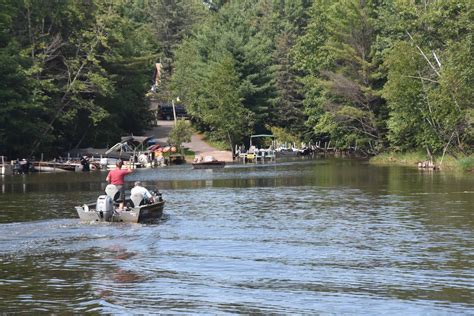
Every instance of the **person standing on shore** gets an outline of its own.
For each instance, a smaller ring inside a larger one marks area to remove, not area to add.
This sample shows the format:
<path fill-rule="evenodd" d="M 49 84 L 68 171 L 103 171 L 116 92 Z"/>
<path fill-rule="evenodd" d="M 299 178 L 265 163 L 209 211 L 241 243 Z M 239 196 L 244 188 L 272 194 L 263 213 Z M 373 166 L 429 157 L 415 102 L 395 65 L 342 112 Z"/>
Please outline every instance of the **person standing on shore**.
<path fill-rule="evenodd" d="M 121 160 L 118 160 L 116 164 L 116 168 L 108 173 L 106 180 L 109 184 L 112 184 L 116 186 L 120 193 L 119 200 L 118 198 L 119 205 L 119 209 L 122 210 L 124 206 L 125 196 L 125 190 L 124 183 L 125 185 L 124 177 L 128 174 L 132 172 L 132 171 L 128 165 L 127 169 L 122 169 L 123 163 Z"/>

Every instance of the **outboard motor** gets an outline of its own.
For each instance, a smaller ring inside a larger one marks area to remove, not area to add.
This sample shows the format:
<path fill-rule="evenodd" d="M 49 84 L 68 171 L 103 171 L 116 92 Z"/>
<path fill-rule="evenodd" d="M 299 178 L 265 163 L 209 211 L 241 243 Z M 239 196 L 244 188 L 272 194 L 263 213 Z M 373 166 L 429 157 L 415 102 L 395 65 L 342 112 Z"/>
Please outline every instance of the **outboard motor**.
<path fill-rule="evenodd" d="M 107 195 L 100 195 L 97 200 L 96 209 L 99 214 L 99 216 L 107 221 L 111 221 L 112 216 L 114 212 L 113 201 L 111 197 Z"/>
<path fill-rule="evenodd" d="M 156 202 L 160 202 L 163 201 L 162 194 L 157 190 L 152 190 L 151 193 L 153 195 Z"/>

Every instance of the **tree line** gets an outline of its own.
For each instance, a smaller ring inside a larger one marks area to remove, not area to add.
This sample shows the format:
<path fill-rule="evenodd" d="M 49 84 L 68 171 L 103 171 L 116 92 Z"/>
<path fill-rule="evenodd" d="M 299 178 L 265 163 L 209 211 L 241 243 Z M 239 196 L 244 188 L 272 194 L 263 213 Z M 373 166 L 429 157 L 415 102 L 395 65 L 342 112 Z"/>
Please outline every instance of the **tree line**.
<path fill-rule="evenodd" d="M 149 29 L 151 19 L 146 1 L 91 1 L 0 0 L 0 74 L 1 78 L 0 97 L 0 153 L 12 157 L 37 155 L 41 153 L 48 155 L 57 155 L 74 148 L 113 144 L 124 134 L 141 134 L 151 121 L 145 94 L 149 88 L 151 63 L 156 60 L 160 48 L 154 34 Z"/>
<path fill-rule="evenodd" d="M 214 139 L 227 142 L 229 147 L 245 142 L 252 133 L 273 132 L 306 142 L 329 141 L 340 149 L 351 147 L 369 155 L 388 150 L 409 151 L 422 149 L 430 153 L 471 154 L 474 142 L 473 81 L 473 8 L 469 0 L 211 0 L 116 0 L 48 1 L 44 0 L 16 1 L 0 0 L 2 11 L 0 18 L 0 55 L 2 83 L 0 90 L 0 152 L 15 155 L 43 152 L 62 152 L 75 147 L 106 146 L 125 133 L 142 134 L 150 125 L 147 95 L 155 62 L 163 63 L 162 76 L 154 97 L 166 103 L 179 96 L 191 117 L 194 126 Z"/>

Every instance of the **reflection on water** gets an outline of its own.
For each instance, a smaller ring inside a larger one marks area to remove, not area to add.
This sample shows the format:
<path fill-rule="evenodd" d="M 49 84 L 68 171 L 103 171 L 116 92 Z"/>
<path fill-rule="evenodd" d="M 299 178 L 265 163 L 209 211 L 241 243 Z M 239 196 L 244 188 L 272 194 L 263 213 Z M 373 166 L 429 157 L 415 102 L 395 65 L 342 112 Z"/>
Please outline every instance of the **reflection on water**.
<path fill-rule="evenodd" d="M 127 180 L 141 179 L 146 185 L 159 187 L 167 201 L 165 208 L 168 220 L 155 225 L 111 224 L 86 224 L 78 222 L 73 206 L 95 199 L 104 187 L 105 173 L 43 174 L 2 178 L 0 208 L 0 309 L 7 312 L 100 313 L 112 314 L 189 313 L 220 314 L 224 313 L 371 314 L 447 314 L 471 314 L 474 303 L 473 295 L 474 189 L 472 176 L 457 176 L 441 173 L 427 173 L 409 168 L 371 166 L 363 162 L 319 160 L 259 165 L 236 165 L 220 170 L 193 170 L 186 166 L 136 171 Z"/>

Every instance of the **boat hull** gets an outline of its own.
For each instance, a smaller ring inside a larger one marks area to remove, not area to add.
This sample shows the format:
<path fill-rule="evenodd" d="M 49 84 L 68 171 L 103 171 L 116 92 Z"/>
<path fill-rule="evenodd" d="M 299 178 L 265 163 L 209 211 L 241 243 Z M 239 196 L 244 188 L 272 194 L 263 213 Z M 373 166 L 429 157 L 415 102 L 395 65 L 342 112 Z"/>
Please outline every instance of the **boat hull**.
<path fill-rule="evenodd" d="M 223 161 L 214 161 L 210 162 L 207 162 L 193 163 L 193 169 L 209 169 L 220 168 L 224 168 L 225 164 L 225 162 Z"/>
<path fill-rule="evenodd" d="M 81 206 L 75 206 L 76 210 L 81 221 L 88 222 L 114 222 L 137 223 L 152 223 L 157 221 L 162 217 L 165 201 L 160 201 L 156 203 L 144 205 L 137 207 L 129 207 L 123 210 L 115 209 L 112 215 L 108 215 L 96 210 L 96 203 L 85 204 Z"/>
<path fill-rule="evenodd" d="M 287 150 L 284 151 L 276 151 L 275 153 L 277 158 L 286 157 L 295 157 L 301 154 L 297 151 Z"/>
<path fill-rule="evenodd" d="M 66 171 L 71 172 L 75 172 L 82 171 L 83 167 L 81 164 L 77 163 L 67 163 L 47 162 L 41 161 L 39 162 L 33 162 L 33 166 L 36 171 L 41 172 L 64 172 Z"/>

